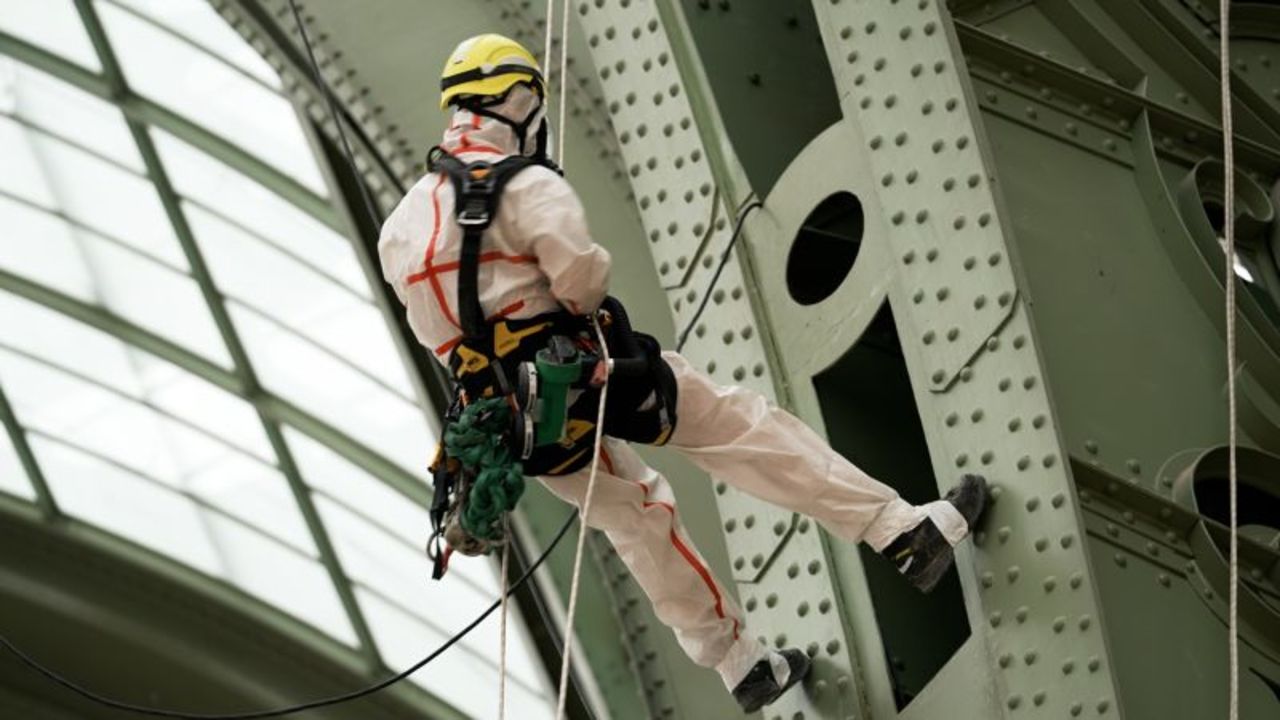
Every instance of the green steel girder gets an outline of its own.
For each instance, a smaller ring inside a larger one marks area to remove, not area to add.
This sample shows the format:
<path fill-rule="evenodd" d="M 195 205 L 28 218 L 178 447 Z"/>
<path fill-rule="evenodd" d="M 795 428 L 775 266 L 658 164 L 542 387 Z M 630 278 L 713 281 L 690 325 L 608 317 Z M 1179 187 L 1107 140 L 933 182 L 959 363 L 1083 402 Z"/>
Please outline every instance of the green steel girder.
<path fill-rule="evenodd" d="M 361 686 L 373 680 L 366 663 L 350 647 L 228 583 L 212 582 L 204 573 L 105 530 L 70 517 L 49 524 L 30 503 L 0 496 L 0 547 L 11 551 L 1 564 L 6 582 L 1 597 L 37 592 L 35 601 L 44 612 L 68 613 L 67 597 L 75 598 L 69 614 L 58 625 L 67 630 L 85 624 L 76 641 L 41 648 L 39 657 L 61 668 L 81 671 L 146 702 L 191 709 L 250 709 L 284 704 Z M 413 684 L 400 683 L 359 704 L 361 717 L 465 719 L 464 714 Z M 169 685 L 167 695 L 153 682 L 156 677 L 174 678 L 173 662 L 180 661 L 199 682 L 188 693 Z M 35 675 L 28 685 L 34 699 L 66 703 L 66 692 Z M 110 640 L 112 666 L 94 665 L 88 646 Z M 41 625 L 6 628 L 10 638 L 22 644 L 28 632 L 32 643 L 41 639 Z M 87 720 L 120 716 L 115 710 L 100 711 L 86 703 L 73 716 Z M 312 712 L 316 718 L 349 718 L 350 706 Z M 251 707 L 229 707 L 228 694 Z M 50 579 L 66 587 L 48 588 L 41 582 Z M 241 687 L 227 687 L 229 678 Z"/>
<path fill-rule="evenodd" d="M 36 494 L 36 502 L 45 520 L 55 520 L 61 517 L 61 513 L 54 498 L 44 475 L 26 437 L 26 433 L 18 421 L 11 405 L 2 387 L 0 387 L 0 421 L 4 426 L 20 462 Z"/>
<path fill-rule="evenodd" d="M 0 55 L 7 55 L 32 66 L 99 98 L 116 103 L 131 121 L 144 123 L 164 130 L 190 144 L 267 187 L 325 224 L 342 233 L 343 228 L 331 205 L 291 178 L 230 142 L 166 108 L 147 99 L 130 93 L 123 94 L 106 78 L 48 51 L 0 30 Z"/>

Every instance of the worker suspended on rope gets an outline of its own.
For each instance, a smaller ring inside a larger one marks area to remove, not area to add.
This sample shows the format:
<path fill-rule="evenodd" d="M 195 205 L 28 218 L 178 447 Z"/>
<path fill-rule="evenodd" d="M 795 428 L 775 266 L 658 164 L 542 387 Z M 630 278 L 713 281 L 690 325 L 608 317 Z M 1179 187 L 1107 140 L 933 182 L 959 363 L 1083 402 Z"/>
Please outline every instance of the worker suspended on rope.
<path fill-rule="evenodd" d="M 798 419 L 746 388 L 719 386 L 675 352 L 662 352 L 654 338 L 631 331 L 623 306 L 607 295 L 610 254 L 590 239 L 581 202 L 548 156 L 544 79 L 535 58 L 515 41 L 491 33 L 463 41 L 448 59 L 442 78 L 441 108 L 452 113 L 442 142 L 430 155 L 430 172 L 413 186 L 383 226 L 379 248 L 384 275 L 406 307 L 408 320 L 418 340 L 451 369 L 458 394 L 434 468 L 436 496 L 432 514 L 448 546 L 433 541 L 439 575 L 453 549 L 474 554 L 503 539 L 501 516 L 515 507 L 526 476 L 535 476 L 555 494 L 580 507 L 585 494 L 602 370 L 588 318 L 600 318 L 610 355 L 618 359 L 609 385 L 597 487 L 586 523 L 604 532 L 689 656 L 698 664 L 715 668 L 745 711 L 757 710 L 803 679 L 811 662 L 802 650 L 768 650 L 743 628 L 743 615 L 728 591 L 716 581 L 683 529 L 667 479 L 644 463 L 627 441 L 675 447 L 713 477 L 770 503 L 817 519 L 833 536 L 863 543 L 888 556 L 909 582 L 927 593 L 953 562 L 953 547 L 967 536 L 987 503 L 985 480 L 969 474 L 943 499 L 916 507 L 847 461 Z"/>

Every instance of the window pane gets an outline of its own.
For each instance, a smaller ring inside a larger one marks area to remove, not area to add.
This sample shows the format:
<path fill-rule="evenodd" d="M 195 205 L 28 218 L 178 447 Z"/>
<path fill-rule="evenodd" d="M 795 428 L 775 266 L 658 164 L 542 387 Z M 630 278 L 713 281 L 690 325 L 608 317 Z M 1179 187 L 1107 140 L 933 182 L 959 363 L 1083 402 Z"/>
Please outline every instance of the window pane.
<path fill-rule="evenodd" d="M 0 153 L 18 155 L 18 172 L 14 173 L 7 167 L 1 175 L 4 190 L 41 206 L 64 212 L 73 219 L 178 267 L 186 269 L 186 261 L 154 187 L 147 179 L 50 137 L 22 127 L 8 118 L 0 118 Z"/>
<path fill-rule="evenodd" d="M 198 286 L 190 277 L 92 233 L 76 228 L 48 213 L 0 196 L 0 221 L 9 230 L 0 237 L 0 267 L 87 302 L 99 305 L 144 328 L 176 342 L 224 367 L 232 365 L 229 355 Z"/>
<path fill-rule="evenodd" d="M 204 0 L 110 0 L 117 4 L 126 6 L 163 25 L 276 89 L 280 89 L 280 79 L 272 67 Z"/>
<path fill-rule="evenodd" d="M 9 493 L 25 499 L 35 499 L 35 494 L 24 469 L 21 464 L 8 435 L 4 428 L 0 425 L 0 493 Z"/>
<path fill-rule="evenodd" d="M 334 232 L 331 228 L 248 177 L 163 131 L 154 130 L 152 134 L 162 159 L 178 192 L 226 218 L 230 218 L 298 257 L 305 258 L 366 298 L 371 297 L 369 284 L 360 267 L 350 240 Z"/>
<path fill-rule="evenodd" d="M 298 617 L 349 646 L 355 646 L 358 640 L 326 570 L 316 561 L 308 559 L 238 524 L 215 514 L 205 513 L 229 580 L 234 584 L 257 597 Z"/>
<path fill-rule="evenodd" d="M 32 355 L 68 369 L 185 418 L 215 435 L 262 459 L 273 462 L 275 458 L 256 413 L 247 402 L 176 366 L 127 345 L 119 339 L 73 320 L 55 311 L 10 294 L 0 292 L 0 315 L 6 319 L 0 326 L 0 344 Z"/>
<path fill-rule="evenodd" d="M 197 505 L 190 500 L 91 456 L 38 436 L 32 436 L 30 442 L 61 509 L 65 512 L 174 558 L 208 574 L 223 578 L 222 565 Z"/>
<path fill-rule="evenodd" d="M 100 65 L 96 54 L 71 0 L 4 0 L 4 12 L 0 14 L 0 29 L 91 69 L 99 71 Z"/>
<path fill-rule="evenodd" d="M 98 3 L 99 13 L 131 87 L 138 92 L 206 127 L 272 165 L 318 194 L 327 195 L 326 187 L 292 104 L 278 94 L 241 74 L 226 64 L 113 5 Z"/>
<path fill-rule="evenodd" d="M 243 453 L 196 428 L 188 418 L 170 416 L 68 374 L 5 349 L 0 349 L 0 382 L 4 383 L 16 414 L 26 426 L 52 438 L 63 439 L 157 481 L 188 492 L 296 548 L 300 553 L 315 555 L 314 545 L 284 477 L 272 466 Z"/>
<path fill-rule="evenodd" d="M 113 106 L 41 71 L 0 56 L 0 111 L 15 115 L 53 133 L 73 140 L 115 160 L 140 173 L 144 171 L 144 165 L 121 113 Z"/>
<path fill-rule="evenodd" d="M 266 387 L 406 468 L 421 472 L 427 466 L 435 444 L 421 409 L 353 371 L 348 366 L 231 301 L 228 308 L 258 375 Z"/>
<path fill-rule="evenodd" d="M 382 531 L 375 523 L 379 518 L 362 508 L 359 515 L 325 496 L 317 495 L 316 503 L 338 554 L 349 577 L 364 586 L 373 589 L 420 620 L 449 633 L 468 624 L 498 597 L 493 559 L 455 557 L 450 569 L 449 581 L 440 583 L 428 581 L 429 564 L 419 543 L 410 545 Z M 511 633 L 509 660 L 512 674 L 531 685 L 540 681 L 537 667 L 519 635 Z M 496 621 L 482 624 L 460 642 L 476 655 L 489 659 L 499 640 L 499 625 Z M 511 622 L 520 623 L 513 614 Z"/>
<path fill-rule="evenodd" d="M 285 426 L 283 430 L 287 442 L 304 479 L 309 486 L 356 509 L 368 518 L 376 519 L 378 525 L 411 548 L 423 547 L 430 532 L 430 522 L 427 510 L 340 456 L 334 451 L 291 427 Z M 496 584 L 490 571 L 478 574 L 489 583 L 480 585 L 496 592 Z"/>
<path fill-rule="evenodd" d="M 496 711 L 497 696 L 494 690 L 498 679 L 496 668 L 471 654 L 457 651 L 443 653 L 424 671 L 411 676 L 411 680 L 472 717 L 492 717 Z M 375 640 L 392 669 L 408 668 L 445 640 L 444 636 L 401 610 L 357 586 L 357 599 L 364 612 Z M 515 677 L 510 677 L 508 691 L 512 693 L 508 700 L 512 707 L 518 707 L 520 718 L 551 718 L 554 710 L 552 698 L 520 688 Z M 486 656 L 496 657 L 498 646 L 495 633 L 495 641 L 486 648 Z M 496 613 L 486 624 L 498 625 Z M 450 633 L 461 628 L 449 628 Z"/>
<path fill-rule="evenodd" d="M 374 306 L 341 285 L 236 226 L 188 202 L 184 207 L 193 230 L 218 286 L 224 293 L 279 321 L 289 328 L 316 342 L 409 399 L 413 395 L 404 367 L 392 343 L 387 324 Z"/>

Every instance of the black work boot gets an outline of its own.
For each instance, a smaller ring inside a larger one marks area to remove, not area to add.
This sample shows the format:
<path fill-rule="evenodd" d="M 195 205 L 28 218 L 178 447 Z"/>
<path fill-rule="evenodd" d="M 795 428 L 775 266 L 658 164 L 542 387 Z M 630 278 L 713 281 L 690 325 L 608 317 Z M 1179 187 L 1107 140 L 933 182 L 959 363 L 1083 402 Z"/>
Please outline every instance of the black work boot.
<path fill-rule="evenodd" d="M 924 594 L 930 592 L 952 564 L 954 559 L 953 548 L 931 520 L 927 517 L 920 525 L 902 534 L 883 550 L 882 554 L 891 561 L 902 575 Z M 989 491 L 984 477 L 967 473 L 962 479 L 960 484 L 949 491 L 943 499 L 951 503 L 963 517 L 971 531 L 986 508 Z"/>
<path fill-rule="evenodd" d="M 810 670 L 811 662 L 807 654 L 798 649 L 790 648 L 778 652 L 786 661 L 790 671 L 784 681 L 775 676 L 772 665 L 767 657 L 756 663 L 741 682 L 733 689 L 732 694 L 746 713 L 752 713 L 767 705 L 771 704 L 790 688 L 801 682 Z"/>

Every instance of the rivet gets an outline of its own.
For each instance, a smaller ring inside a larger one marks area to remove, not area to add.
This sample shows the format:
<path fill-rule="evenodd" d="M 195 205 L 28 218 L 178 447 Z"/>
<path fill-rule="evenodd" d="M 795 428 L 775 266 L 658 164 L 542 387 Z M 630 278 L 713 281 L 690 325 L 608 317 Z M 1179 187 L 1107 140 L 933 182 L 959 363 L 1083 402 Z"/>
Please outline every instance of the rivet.
<path fill-rule="evenodd" d="M 1045 691 L 1041 690 L 1036 692 L 1033 696 L 1033 701 L 1034 705 L 1039 706 L 1043 705 L 1046 699 L 1047 699 L 1047 695 Z"/>
<path fill-rule="evenodd" d="M 797 608 L 797 615 L 801 617 L 805 617 L 809 612 L 809 604 L 806 602 L 801 602 Z"/>
<path fill-rule="evenodd" d="M 799 572 L 799 568 L 798 564 L 793 563 L 787 567 L 787 574 L 788 578 L 794 578 L 798 576 Z"/>
<path fill-rule="evenodd" d="M 1011 709 L 1015 709 L 1019 707 L 1021 703 L 1021 697 L 1015 694 L 1009 697 L 1007 701 L 1007 706 Z"/>
<path fill-rule="evenodd" d="M 1009 526 L 1002 526 L 997 531 L 997 539 L 1003 544 L 1007 542 L 1013 532 Z"/>
<path fill-rule="evenodd" d="M 994 582 L 994 577 L 991 572 L 987 571 L 988 572 L 983 572 L 980 578 L 981 585 L 985 588 L 989 588 L 993 586 Z"/>
<path fill-rule="evenodd" d="M 1163 573 L 1159 573 L 1157 579 L 1160 585 L 1167 588 L 1171 586 L 1171 578 L 1167 573 Z"/>
<path fill-rule="evenodd" d="M 995 611 L 990 614 L 989 619 L 989 624 L 994 628 L 1000 626 L 1002 619 L 1002 615 L 1000 611 Z"/>
<path fill-rule="evenodd" d="M 1056 576 L 1049 576 L 1043 581 L 1042 586 L 1046 593 L 1051 593 L 1056 589 L 1057 583 Z"/>
<path fill-rule="evenodd" d="M 1082 703 L 1077 702 L 1070 704 L 1069 711 L 1072 717 L 1079 716 L 1083 709 Z"/>
<path fill-rule="evenodd" d="M 1020 568 L 1016 565 L 1011 567 L 1007 570 L 1006 574 L 1008 582 L 1011 584 L 1017 581 L 1020 576 Z"/>
<path fill-rule="evenodd" d="M 1106 699 L 1101 699 L 1097 704 L 1097 712 L 1100 714 L 1105 714 L 1108 710 L 1110 706 L 1110 702 Z"/>
<path fill-rule="evenodd" d="M 839 652 L 840 646 L 840 642 L 837 640 L 832 640 L 827 643 L 826 648 L 828 654 L 834 656 Z"/>
<path fill-rule="evenodd" d="M 1083 582 L 1083 575 L 1079 572 L 1075 572 L 1070 578 L 1069 582 L 1070 586 L 1073 590 L 1078 589 L 1082 586 Z"/>
<path fill-rule="evenodd" d="M 757 605 L 757 601 L 755 597 L 751 597 L 746 601 L 745 607 L 748 612 L 752 612 L 756 609 Z"/>
<path fill-rule="evenodd" d="M 767 607 L 772 608 L 776 606 L 778 599 L 777 594 L 772 593 L 766 596 L 765 603 Z"/>
<path fill-rule="evenodd" d="M 921 209 L 915 214 L 915 219 L 918 224 L 922 224 L 927 220 L 928 216 L 928 211 L 925 209 Z"/>
<path fill-rule="evenodd" d="M 1005 668 L 1009 667 L 1012 663 L 1013 658 L 1011 654 L 1007 653 L 999 655 L 998 662 L 1001 668 Z"/>
<path fill-rule="evenodd" d="M 1049 544 L 1047 538 L 1040 538 L 1035 541 L 1034 545 L 1035 549 L 1039 552 L 1043 552 L 1047 549 Z"/>
<path fill-rule="evenodd" d="M 1034 664 L 1038 658 L 1038 653 L 1033 650 L 1027 652 L 1024 656 L 1024 660 L 1025 664 L 1029 666 Z"/>
<path fill-rule="evenodd" d="M 1092 619 L 1090 615 L 1086 614 L 1081 616 L 1078 622 L 1078 626 L 1081 631 L 1086 631 L 1090 628 L 1092 623 Z"/>
<path fill-rule="evenodd" d="M 1020 606 L 1015 613 L 1015 618 L 1019 624 L 1025 623 L 1029 615 L 1029 608 L 1026 606 Z"/>
<path fill-rule="evenodd" d="M 820 614 L 826 614 L 831 608 L 831 600 L 825 599 L 820 602 L 818 607 Z"/>
<path fill-rule="evenodd" d="M 808 564 L 807 569 L 810 575 L 816 575 L 820 571 L 821 567 L 821 563 L 817 560 L 813 560 Z"/>
<path fill-rule="evenodd" d="M 1060 545 L 1065 549 L 1069 548 L 1073 545 L 1074 541 L 1074 536 L 1070 534 L 1065 534 L 1060 540 Z"/>

